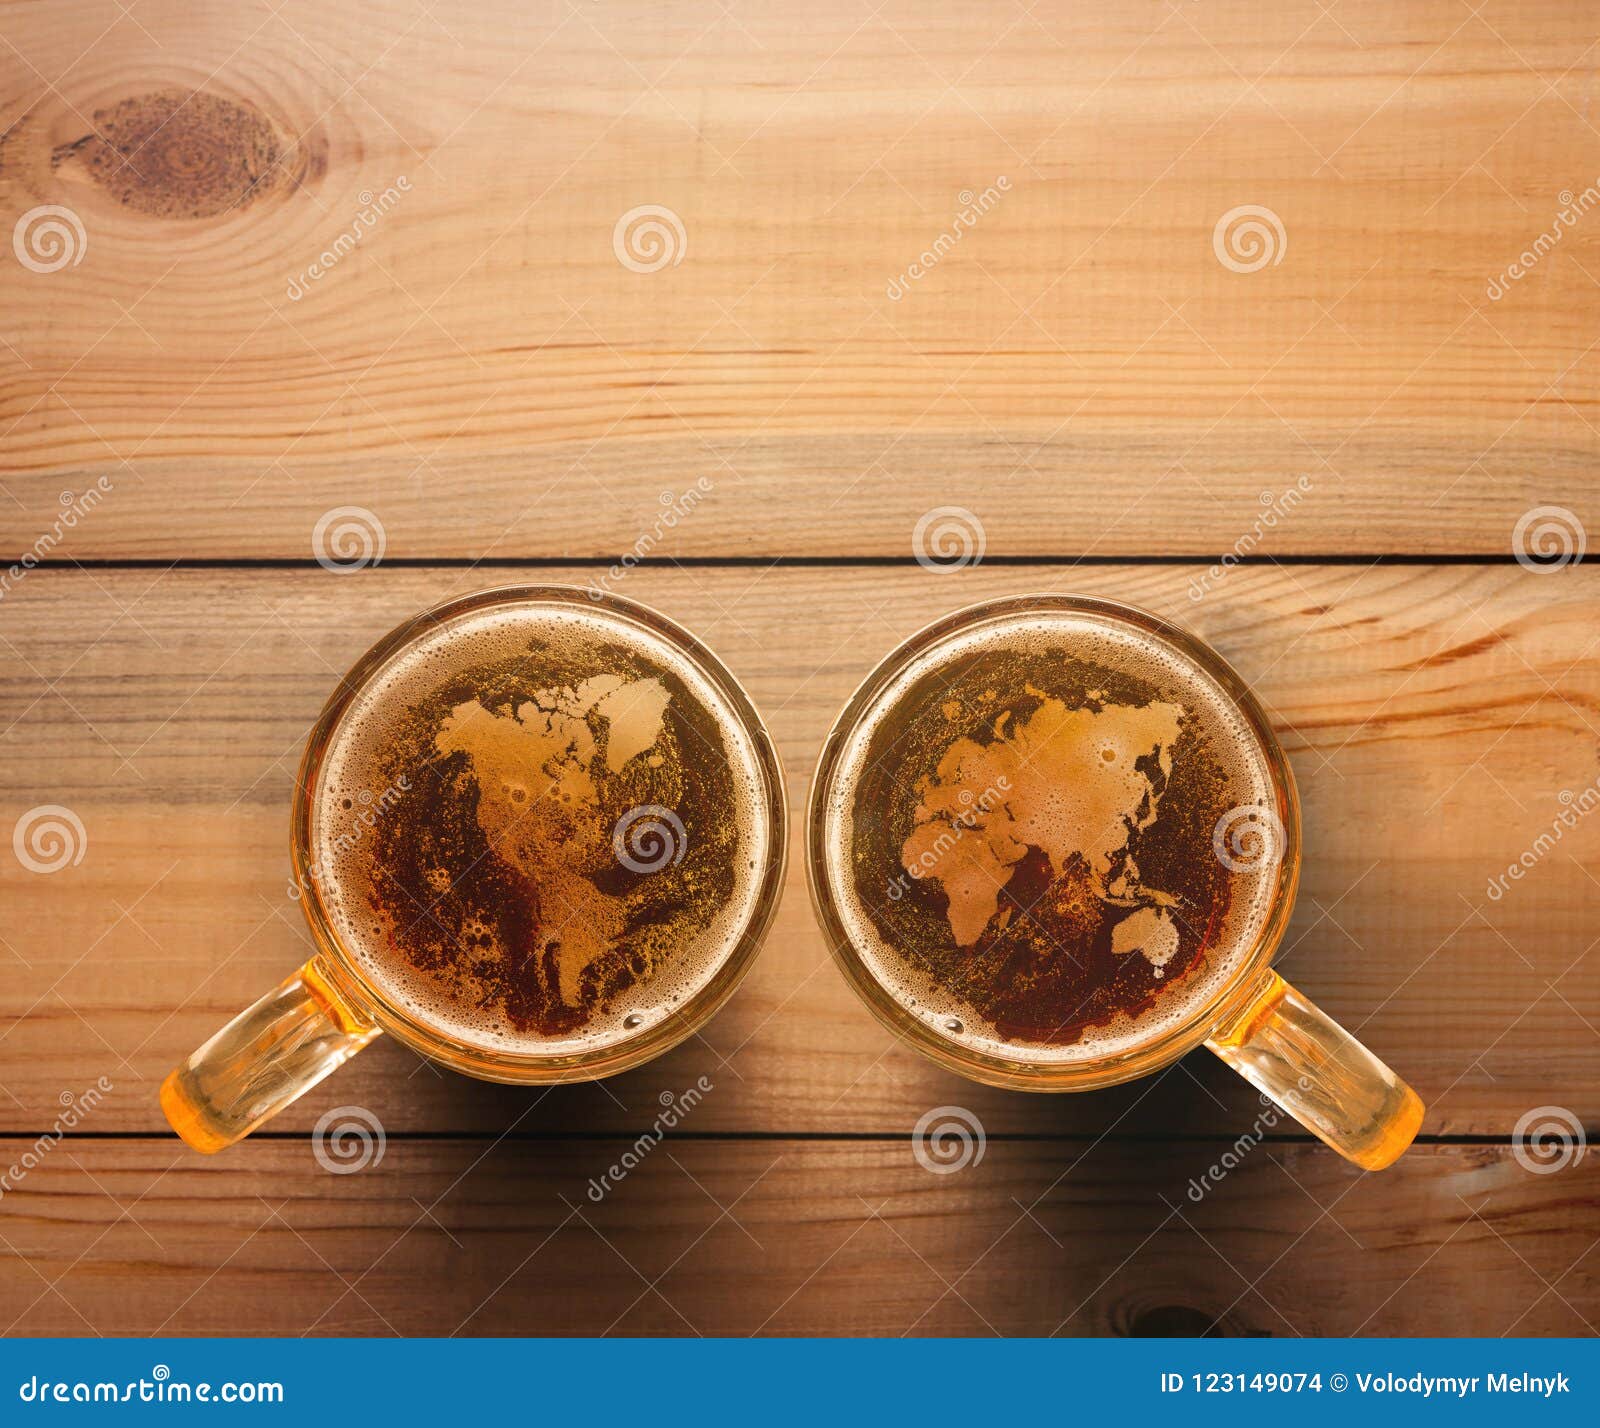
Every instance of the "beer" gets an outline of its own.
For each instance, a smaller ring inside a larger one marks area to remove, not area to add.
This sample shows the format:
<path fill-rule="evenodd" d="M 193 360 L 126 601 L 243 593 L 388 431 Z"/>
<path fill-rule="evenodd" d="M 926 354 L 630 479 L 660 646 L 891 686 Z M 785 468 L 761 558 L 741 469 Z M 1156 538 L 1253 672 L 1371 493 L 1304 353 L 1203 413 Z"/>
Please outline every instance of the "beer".
<path fill-rule="evenodd" d="M 1271 759 L 1239 706 L 1237 692 L 1158 625 L 1101 603 L 1009 601 L 1006 613 L 951 620 L 870 679 L 833 735 L 813 797 L 813 878 L 826 923 L 833 923 L 861 975 L 920 1034 L 991 1060 L 1050 1064 L 1114 1058 L 1161 1038 L 1225 990 L 1255 949 L 1278 897 L 1284 836 Z"/>
<path fill-rule="evenodd" d="M 661 626 L 568 592 L 570 599 L 479 602 L 430 624 L 364 679 L 331 734 L 310 800 L 308 875 L 339 943 L 364 981 L 417 1022 L 458 1045 L 489 1053 L 588 1055 L 657 1030 L 703 991 L 746 937 L 771 889 L 782 836 L 771 827 L 772 773 L 726 689 Z"/>

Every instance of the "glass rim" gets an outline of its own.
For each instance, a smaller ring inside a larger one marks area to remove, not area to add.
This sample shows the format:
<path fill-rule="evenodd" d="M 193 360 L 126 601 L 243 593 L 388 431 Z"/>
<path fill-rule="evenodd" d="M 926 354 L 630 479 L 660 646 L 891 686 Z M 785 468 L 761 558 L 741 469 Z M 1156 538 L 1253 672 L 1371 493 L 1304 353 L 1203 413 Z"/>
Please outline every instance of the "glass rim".
<path fill-rule="evenodd" d="M 830 727 L 813 773 L 806 803 L 806 872 L 812 904 L 835 964 L 881 1025 L 933 1061 L 972 1080 L 1005 1088 L 1044 1091 L 1090 1090 L 1130 1080 L 1164 1068 L 1207 1041 L 1217 1029 L 1249 1005 L 1255 987 L 1281 942 L 1296 900 L 1301 848 L 1300 805 L 1292 770 L 1264 710 L 1242 677 L 1206 642 L 1155 613 L 1127 603 L 1096 596 L 1044 592 L 992 598 L 957 609 L 929 623 L 890 651 L 861 682 Z M 1272 904 L 1251 947 L 1232 976 L 1187 1015 L 1164 1032 L 1128 1050 L 1076 1061 L 1048 1062 L 1014 1059 L 958 1045 L 903 1008 L 865 964 L 839 913 L 829 872 L 827 810 L 841 754 L 856 730 L 913 660 L 954 636 L 988 623 L 1052 611 L 1096 614 L 1146 631 L 1169 643 L 1218 683 L 1251 728 L 1269 769 L 1285 837 Z"/>
<path fill-rule="evenodd" d="M 291 817 L 290 848 L 294 879 L 318 955 L 335 987 L 388 1033 L 430 1059 L 478 1079 L 518 1084 L 543 1084 L 600 1079 L 653 1060 L 701 1029 L 723 1006 L 747 974 L 775 918 L 788 854 L 787 806 L 782 763 L 773 740 L 747 692 L 710 649 L 681 625 L 645 604 L 592 588 L 552 584 L 500 586 L 448 599 L 415 614 L 377 640 L 340 679 L 308 737 L 297 772 Z M 538 605 L 604 612 L 640 627 L 684 655 L 723 698 L 748 739 L 763 786 L 758 812 L 768 821 L 768 847 L 749 918 L 714 974 L 668 1016 L 634 1036 L 595 1050 L 558 1054 L 513 1050 L 498 1052 L 463 1045 L 395 1002 L 363 970 L 333 925 L 311 866 L 312 821 L 324 759 L 351 706 L 384 668 L 436 625 L 498 605 Z"/>

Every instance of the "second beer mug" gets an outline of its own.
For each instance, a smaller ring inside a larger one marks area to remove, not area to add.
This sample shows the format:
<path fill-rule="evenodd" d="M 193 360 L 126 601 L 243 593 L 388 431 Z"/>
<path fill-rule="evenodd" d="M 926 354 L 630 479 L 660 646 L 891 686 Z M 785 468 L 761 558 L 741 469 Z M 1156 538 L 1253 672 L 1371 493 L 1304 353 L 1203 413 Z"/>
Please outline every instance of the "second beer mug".
<path fill-rule="evenodd" d="M 213 1152 L 246 1135 L 384 1031 L 438 1062 L 484 1080 L 542 1083 L 609 1076 L 659 1054 L 697 1030 L 729 996 L 750 964 L 773 915 L 785 857 L 785 810 L 780 761 L 746 694 L 704 646 L 661 615 L 630 602 L 554 587 L 494 590 L 431 609 L 387 636 L 350 671 L 325 707 L 304 751 L 292 818 L 293 891 L 302 899 L 317 951 L 306 965 L 215 1035 L 165 1080 L 161 1102 L 173 1126 L 192 1147 Z"/>
<path fill-rule="evenodd" d="M 938 1063 L 979 1081 L 1026 1090 L 1085 1090 L 1147 1075 L 1204 1043 L 1336 1150 L 1368 1169 L 1388 1165 L 1414 1138 L 1422 1104 L 1384 1064 L 1286 984 L 1269 966 L 1293 910 L 1300 860 L 1299 806 L 1290 769 L 1258 703 L 1217 653 L 1155 616 L 1103 600 L 1036 595 L 984 604 L 941 620 L 890 655 L 851 699 L 825 744 L 809 802 L 808 867 L 818 914 L 845 975 L 881 1022 Z"/>

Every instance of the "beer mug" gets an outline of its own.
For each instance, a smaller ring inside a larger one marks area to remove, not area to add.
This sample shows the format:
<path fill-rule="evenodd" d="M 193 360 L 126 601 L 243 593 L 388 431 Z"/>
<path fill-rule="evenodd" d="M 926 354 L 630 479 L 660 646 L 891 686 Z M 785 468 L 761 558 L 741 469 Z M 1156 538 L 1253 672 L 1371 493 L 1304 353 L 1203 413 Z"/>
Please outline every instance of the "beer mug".
<path fill-rule="evenodd" d="M 173 1129 L 193 1148 L 215 1152 L 246 1135 L 384 1032 L 444 1066 L 490 1081 L 544 1083 L 607 1077 L 660 1054 L 701 1028 L 744 977 L 773 918 L 784 865 L 787 820 L 780 759 L 749 698 L 704 644 L 656 612 L 598 590 L 534 587 L 487 591 L 430 609 L 383 638 L 341 681 L 310 734 L 296 784 L 291 824 L 292 892 L 302 903 L 316 949 L 305 965 L 222 1029 L 165 1079 L 160 1100 Z"/>
<path fill-rule="evenodd" d="M 1412 1142 L 1424 1110 L 1416 1094 L 1385 1065 L 1271 969 L 1294 904 L 1301 857 L 1299 807 L 1292 773 L 1259 703 L 1217 652 L 1155 615 L 1107 600 L 1039 594 L 998 600 L 944 617 L 891 653 L 852 696 L 825 742 L 808 801 L 808 873 L 816 911 L 844 976 L 887 1029 L 942 1066 L 985 1084 L 1037 1091 L 1091 1090 L 1155 1072 L 1204 1044 L 1336 1151 L 1369 1170 L 1387 1166 Z"/>

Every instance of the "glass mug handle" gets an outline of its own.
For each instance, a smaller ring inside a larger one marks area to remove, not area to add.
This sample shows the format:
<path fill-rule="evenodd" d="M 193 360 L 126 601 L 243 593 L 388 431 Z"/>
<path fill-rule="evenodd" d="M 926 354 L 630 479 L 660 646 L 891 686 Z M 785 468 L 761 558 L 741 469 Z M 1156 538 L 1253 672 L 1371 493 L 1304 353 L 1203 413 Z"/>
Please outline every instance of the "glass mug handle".
<path fill-rule="evenodd" d="M 191 1148 L 211 1154 L 235 1143 L 313 1087 L 382 1032 L 381 1028 L 356 1012 L 336 993 L 315 958 L 227 1024 L 167 1076 L 160 1090 L 161 1105 L 173 1129 Z"/>
<path fill-rule="evenodd" d="M 1245 1008 L 1215 1030 L 1206 1045 L 1254 1086 L 1339 1153 L 1368 1171 L 1388 1167 L 1413 1142 L 1425 1109 L 1415 1092 L 1379 1059 L 1272 970 L 1266 970 Z"/>

